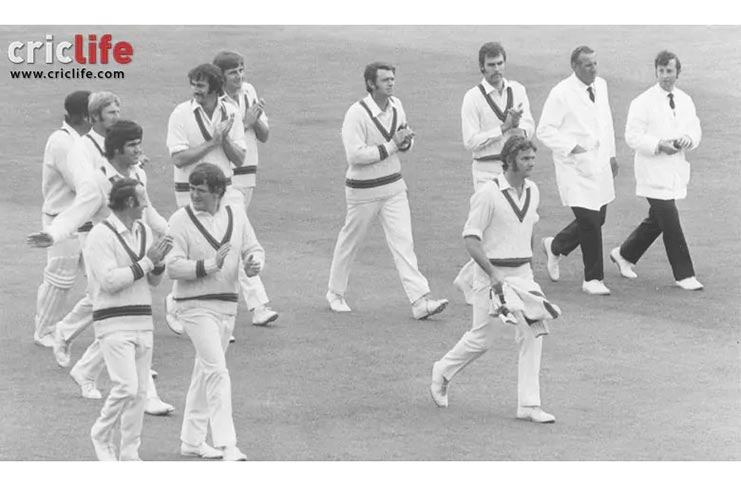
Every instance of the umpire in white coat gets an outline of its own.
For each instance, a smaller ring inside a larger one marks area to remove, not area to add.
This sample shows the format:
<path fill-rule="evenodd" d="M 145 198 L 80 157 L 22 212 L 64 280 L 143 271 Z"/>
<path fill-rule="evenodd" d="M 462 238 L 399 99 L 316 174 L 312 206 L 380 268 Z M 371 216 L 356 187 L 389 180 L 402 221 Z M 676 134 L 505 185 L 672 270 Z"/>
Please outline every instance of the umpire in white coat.
<path fill-rule="evenodd" d="M 704 287 L 696 278 L 692 261 L 681 225 L 675 200 L 685 198 L 690 177 L 690 165 L 685 156 L 687 152 L 696 149 L 702 137 L 700 122 L 691 97 L 675 86 L 682 65 L 675 54 L 662 50 L 657 56 L 654 63 L 658 82 L 632 101 L 628 113 L 625 135 L 626 142 L 635 152 L 636 195 L 647 198 L 650 207 L 648 217 L 641 222 L 620 247 L 612 249 L 609 257 L 617 264 L 621 274 L 629 279 L 638 277 L 632 267 L 661 234 L 672 270 L 676 285 L 685 290 L 699 290 Z"/>
<path fill-rule="evenodd" d="M 606 295 L 610 292 L 603 282 L 602 226 L 606 216 L 606 205 L 615 198 L 613 180 L 618 168 L 615 156 L 615 143 L 612 116 L 609 104 L 606 82 L 597 76 L 597 64 L 595 52 L 585 45 L 575 48 L 571 56 L 572 75 L 558 83 L 551 91 L 544 105 L 536 135 L 553 153 L 557 183 L 562 203 L 572 209 L 576 218 L 554 237 L 544 238 L 543 243 L 548 260 L 548 272 L 551 279 L 556 282 L 559 278 L 558 261 L 560 257 L 570 254 L 577 246 L 581 246 L 584 269 L 583 291 L 589 294 Z"/>

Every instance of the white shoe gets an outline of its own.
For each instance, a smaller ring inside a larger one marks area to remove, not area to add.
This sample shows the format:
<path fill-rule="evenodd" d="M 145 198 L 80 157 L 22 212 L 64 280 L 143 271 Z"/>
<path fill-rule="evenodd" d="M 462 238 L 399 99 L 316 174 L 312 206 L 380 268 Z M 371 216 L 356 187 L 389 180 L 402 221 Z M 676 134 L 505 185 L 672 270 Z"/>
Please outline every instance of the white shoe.
<path fill-rule="evenodd" d="M 223 456 L 223 452 L 219 449 L 213 447 L 204 442 L 197 446 L 190 445 L 183 442 L 181 445 L 180 452 L 182 456 L 189 457 L 200 457 L 206 459 L 221 459 Z"/>
<path fill-rule="evenodd" d="M 53 348 L 54 342 L 54 337 L 53 333 L 47 334 L 42 337 L 39 337 L 38 334 L 34 333 L 34 344 L 44 347 L 49 348 Z"/>
<path fill-rule="evenodd" d="M 705 287 L 694 277 L 689 277 L 675 282 L 677 286 L 685 290 L 695 291 L 696 290 L 701 290 Z"/>
<path fill-rule="evenodd" d="M 163 401 L 158 397 L 154 397 L 146 399 L 145 412 L 146 414 L 156 416 L 163 416 L 171 413 L 176 409 L 171 405 Z"/>
<path fill-rule="evenodd" d="M 543 411 L 541 407 L 537 406 L 535 407 L 518 407 L 516 417 L 521 420 L 526 420 L 537 423 L 555 423 L 555 417 L 547 412 Z"/>
<path fill-rule="evenodd" d="M 593 295 L 610 295 L 610 290 L 606 287 L 602 281 L 594 279 L 596 280 L 584 281 L 582 285 L 582 291 L 588 294 Z"/>
<path fill-rule="evenodd" d="M 232 334 L 229 339 L 229 343 L 231 344 L 236 342 L 236 339 L 234 335 Z"/>
<path fill-rule="evenodd" d="M 79 375 L 74 367 L 70 370 L 70 375 L 80 388 L 82 397 L 88 399 L 98 400 L 102 399 L 102 395 L 100 391 L 96 387 L 95 381 L 86 379 Z"/>
<path fill-rule="evenodd" d="M 279 314 L 266 305 L 262 305 L 255 308 L 253 314 L 252 325 L 257 326 L 266 326 L 270 323 L 278 319 Z"/>
<path fill-rule="evenodd" d="M 448 300 L 444 299 L 436 300 L 424 297 L 415 302 L 412 307 L 413 317 L 418 320 L 424 320 L 431 316 L 438 314 L 444 311 L 448 304 Z"/>
<path fill-rule="evenodd" d="M 546 254 L 547 258 L 547 264 L 546 266 L 548 275 L 553 282 L 558 281 L 560 277 L 560 272 L 559 265 L 560 255 L 555 255 L 552 251 L 552 243 L 554 239 L 553 237 L 547 237 L 542 240 L 544 253 Z"/>
<path fill-rule="evenodd" d="M 351 312 L 351 309 L 346 302 L 343 296 L 329 290 L 326 295 L 326 299 L 328 302 L 331 310 L 338 313 L 344 313 Z"/>
<path fill-rule="evenodd" d="M 170 312 L 169 302 L 170 296 L 168 295 L 165 299 L 165 321 L 167 326 L 171 331 L 177 335 L 181 335 L 184 331 L 184 328 L 175 315 Z"/>
<path fill-rule="evenodd" d="M 66 368 L 70 366 L 70 342 L 65 340 L 58 328 L 54 334 L 53 339 L 52 348 L 55 359 L 59 366 L 63 368 Z"/>
<path fill-rule="evenodd" d="M 239 450 L 236 446 L 231 446 L 233 447 L 228 447 L 224 448 L 223 452 L 223 456 L 222 461 L 247 461 L 247 456 Z"/>
<path fill-rule="evenodd" d="M 623 258 L 620 252 L 620 247 L 616 247 L 610 251 L 609 256 L 610 260 L 617 265 L 619 271 L 622 276 L 626 278 L 633 279 L 639 277 L 633 269 L 633 264 Z"/>
<path fill-rule="evenodd" d="M 153 379 L 157 379 L 158 377 L 158 372 L 155 370 L 150 368 L 150 374 Z"/>
<path fill-rule="evenodd" d="M 448 408 L 448 394 L 447 396 L 449 382 L 442 374 L 437 371 L 438 362 L 433 364 L 432 373 L 432 378 L 430 388 L 430 393 L 434 403 L 441 408 Z"/>

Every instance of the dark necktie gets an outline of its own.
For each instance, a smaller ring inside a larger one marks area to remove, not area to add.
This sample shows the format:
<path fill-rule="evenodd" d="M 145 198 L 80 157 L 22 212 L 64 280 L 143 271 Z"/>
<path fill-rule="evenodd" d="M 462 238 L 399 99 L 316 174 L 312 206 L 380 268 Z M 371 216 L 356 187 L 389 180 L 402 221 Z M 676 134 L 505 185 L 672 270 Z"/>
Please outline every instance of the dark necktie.
<path fill-rule="evenodd" d="M 595 103 L 595 97 L 593 89 L 590 85 L 587 89 L 591 102 Z"/>
<path fill-rule="evenodd" d="M 674 96 L 673 93 L 669 93 L 668 95 L 669 101 L 669 105 L 672 110 L 676 109 L 675 108 Z"/>

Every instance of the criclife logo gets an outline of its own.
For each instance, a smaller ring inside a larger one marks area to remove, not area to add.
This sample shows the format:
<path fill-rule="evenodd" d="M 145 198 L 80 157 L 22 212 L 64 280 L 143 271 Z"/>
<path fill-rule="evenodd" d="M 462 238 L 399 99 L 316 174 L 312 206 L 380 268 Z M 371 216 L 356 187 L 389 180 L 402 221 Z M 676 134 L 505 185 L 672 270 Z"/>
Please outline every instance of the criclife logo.
<path fill-rule="evenodd" d="M 7 49 L 7 56 L 9 61 L 20 68 L 24 66 L 43 67 L 47 69 L 26 69 L 10 70 L 11 79 L 122 79 L 126 76 L 122 70 L 93 69 L 97 67 L 107 67 L 112 64 L 127 65 L 133 60 L 134 50 L 131 42 L 116 39 L 109 33 L 98 34 L 94 33 L 83 34 L 77 33 L 70 39 L 56 39 L 53 34 L 46 34 L 43 40 L 16 40 L 9 43 Z M 58 68 L 50 70 L 54 65 L 62 65 Z"/>
<path fill-rule="evenodd" d="M 38 61 L 53 65 L 56 61 L 63 64 L 69 64 L 74 61 L 80 64 L 108 64 L 111 60 L 118 64 L 127 64 L 131 62 L 133 55 L 133 48 L 130 42 L 124 41 L 113 42 L 113 38 L 111 34 L 106 33 L 99 36 L 95 34 L 75 34 L 72 41 L 64 40 L 56 43 L 53 34 L 46 34 L 45 41 L 13 41 L 8 45 L 7 54 L 11 63 L 18 64 L 34 64 Z"/>

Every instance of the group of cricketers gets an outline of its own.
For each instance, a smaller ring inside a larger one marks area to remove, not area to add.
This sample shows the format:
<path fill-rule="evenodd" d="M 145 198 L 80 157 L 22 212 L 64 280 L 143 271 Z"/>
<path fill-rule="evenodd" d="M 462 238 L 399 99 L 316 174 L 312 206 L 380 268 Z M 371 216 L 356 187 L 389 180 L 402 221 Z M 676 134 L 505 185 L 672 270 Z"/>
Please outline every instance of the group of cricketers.
<path fill-rule="evenodd" d="M 153 351 L 152 286 L 159 284 L 165 271 L 174 284 L 165 302 L 167 326 L 191 339 L 196 356 L 181 427 L 181 455 L 214 459 L 247 460 L 238 447 L 232 412 L 231 382 L 224 355 L 232 338 L 240 292 L 252 314 L 252 323 L 261 327 L 277 320 L 259 276 L 266 256 L 247 217 L 258 168 L 258 142 L 267 142 L 270 133 L 264 102 L 246 80 L 242 55 L 226 51 L 187 73 L 194 97 L 176 106 L 168 121 L 167 145 L 174 165 L 174 194 L 179 208 L 167 221 L 150 205 L 140 124 L 121 118 L 122 102 L 114 93 L 77 91 L 65 98 L 65 123 L 48 138 L 43 164 L 43 231 L 28 236 L 29 245 L 47 248 L 47 262 L 38 292 L 34 341 L 52 349 L 59 366 L 69 367 L 71 341 L 92 324 L 96 338 L 70 372 L 86 398 L 103 398 L 95 383 L 105 365 L 113 386 L 89 435 L 99 460 L 137 460 L 144 414 L 163 415 L 175 409 L 157 396 L 151 365 Z M 583 292 L 592 296 L 611 293 L 604 283 L 602 231 L 608 203 L 615 198 L 613 179 L 618 172 L 612 117 L 605 80 L 597 76 L 596 53 L 586 45 L 575 48 L 570 59 L 573 74 L 552 88 L 536 127 L 524 85 L 504 77 L 507 55 L 501 43 L 488 42 L 479 49 L 478 62 L 483 79 L 465 94 L 461 111 L 463 144 L 472 154 L 473 197 L 461 237 L 471 258 L 453 281 L 472 308 L 473 327 L 433 366 L 430 393 L 436 406 L 447 407 L 449 383 L 457 373 L 488 350 L 503 326 L 512 326 L 519 349 L 517 419 L 551 424 L 556 418 L 541 408 L 539 378 L 543 339 L 549 332 L 548 321 L 559 317 L 562 311 L 546 297 L 532 275 L 533 229 L 538 220 L 539 189 L 529 176 L 536 162 L 535 136 L 552 151 L 561 203 L 571 208 L 575 219 L 556 235 L 542 240 L 550 280 L 559 281 L 559 260 L 580 246 L 584 268 Z M 346 218 L 334 248 L 326 298 L 332 312 L 352 312 L 345 298 L 353 260 L 373 220 L 380 220 L 414 319 L 423 320 L 444 311 L 449 301 L 432 297 L 428 281 L 419 269 L 414 247 L 407 188 L 401 173 L 401 157 L 413 148 L 415 136 L 400 100 L 394 96 L 395 66 L 378 62 L 367 65 L 363 76 L 367 95 L 348 109 L 341 128 L 348 165 L 345 182 Z M 684 154 L 698 146 L 702 134 L 691 98 L 674 85 L 682 68 L 678 56 L 663 50 L 654 60 L 657 83 L 631 102 L 625 130 L 627 143 L 635 152 L 636 194 L 648 199 L 649 215 L 609 256 L 624 278 L 638 278 L 633 267 L 658 236 L 662 235 L 676 285 L 685 290 L 700 290 L 679 220 L 676 199 L 685 198 L 690 168 Z M 65 317 L 66 297 L 81 272 L 87 276 L 87 293 Z M 116 430 L 121 435 L 118 449 L 113 441 Z"/>

